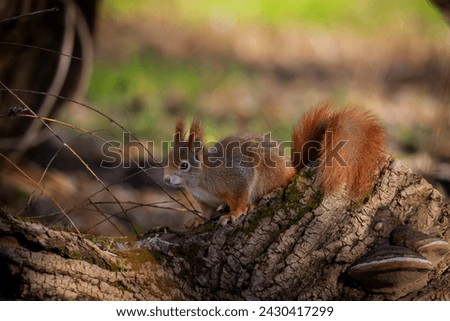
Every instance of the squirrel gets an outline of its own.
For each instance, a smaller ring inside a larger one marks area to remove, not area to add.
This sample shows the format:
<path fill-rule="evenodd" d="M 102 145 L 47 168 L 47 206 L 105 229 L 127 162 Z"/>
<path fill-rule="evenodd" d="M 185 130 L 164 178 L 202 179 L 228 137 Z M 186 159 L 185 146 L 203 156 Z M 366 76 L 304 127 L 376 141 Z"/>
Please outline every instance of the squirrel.
<path fill-rule="evenodd" d="M 350 199 L 358 199 L 368 194 L 373 186 L 375 172 L 385 157 L 385 130 L 369 112 L 356 108 L 345 108 L 336 112 L 330 104 L 322 104 L 306 113 L 293 129 L 291 155 L 290 157 L 284 155 L 280 144 L 270 139 L 268 134 L 239 133 L 225 138 L 210 147 L 206 147 L 203 142 L 203 130 L 201 121 L 196 117 L 191 124 L 187 142 L 183 119 L 179 119 L 176 125 L 174 140 L 174 148 L 169 155 L 168 164 L 164 169 L 164 182 L 170 186 L 183 188 L 192 194 L 201 208 L 203 221 L 209 220 L 220 206 L 228 205 L 231 211 L 219 218 L 219 223 L 225 225 L 230 221 L 234 222 L 237 218 L 253 209 L 258 201 L 266 194 L 277 188 L 287 186 L 294 176 L 304 167 L 314 165 L 317 169 L 317 174 L 323 193 L 327 195 L 344 188 Z M 199 225 L 199 219 L 195 219 L 190 225 Z"/>

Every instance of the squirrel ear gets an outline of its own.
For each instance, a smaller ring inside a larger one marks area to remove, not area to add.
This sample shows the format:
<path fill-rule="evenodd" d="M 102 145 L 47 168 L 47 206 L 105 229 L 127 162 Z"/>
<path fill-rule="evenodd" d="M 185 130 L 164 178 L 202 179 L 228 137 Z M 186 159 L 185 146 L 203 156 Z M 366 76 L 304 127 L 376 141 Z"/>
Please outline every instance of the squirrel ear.
<path fill-rule="evenodd" d="M 194 151 L 196 155 L 201 149 L 203 140 L 203 131 L 202 124 L 200 119 L 196 117 L 193 121 L 191 125 L 188 143 L 188 148 L 190 151 Z"/>
<path fill-rule="evenodd" d="M 175 130 L 174 141 L 175 144 L 178 144 L 185 139 L 184 124 L 184 118 L 180 117 L 177 121 Z"/>

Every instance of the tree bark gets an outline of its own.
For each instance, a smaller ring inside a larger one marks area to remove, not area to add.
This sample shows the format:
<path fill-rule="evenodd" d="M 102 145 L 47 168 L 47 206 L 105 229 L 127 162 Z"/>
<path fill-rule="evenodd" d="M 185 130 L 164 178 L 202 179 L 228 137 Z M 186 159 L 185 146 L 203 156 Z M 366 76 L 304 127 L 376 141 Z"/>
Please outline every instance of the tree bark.
<path fill-rule="evenodd" d="M 450 0 L 432 0 L 432 2 L 435 6 L 439 8 L 447 22 L 450 23 Z"/>
<path fill-rule="evenodd" d="M 348 276 L 348 269 L 361 257 L 372 250 L 389 242 L 389 235 L 395 227 L 405 224 L 421 232 L 443 240 L 448 240 L 450 236 L 449 204 L 430 184 L 396 160 L 390 159 L 380 174 L 372 195 L 363 202 L 355 204 L 338 195 L 321 197 L 311 172 L 303 172 L 287 187 L 274 192 L 263 199 L 255 211 L 224 227 L 208 223 L 194 230 L 179 232 L 154 231 L 142 240 L 97 238 L 77 235 L 71 232 L 52 230 L 37 223 L 18 221 L 3 214 L 0 220 L 0 270 L 1 296 L 6 299 L 61 300 L 319 300 L 371 300 L 390 299 L 425 300 L 450 300 L 450 255 L 427 272 L 421 286 L 405 293 L 374 293 Z"/>
<path fill-rule="evenodd" d="M 155 231 L 142 240 L 98 238 L 50 229 L 38 223 L 20 221 L 0 212 L 0 299 L 59 300 L 312 300 L 378 300 L 382 299 L 431 300 L 450 300 L 450 255 L 446 256 L 425 274 L 419 285 L 411 289 L 378 294 L 350 277 L 347 272 L 362 257 L 391 242 L 389 237 L 395 228 L 405 224 L 421 232 L 442 240 L 450 239 L 450 205 L 430 184 L 397 161 L 390 159 L 381 172 L 372 195 L 362 203 L 351 203 L 339 195 L 323 197 L 314 181 L 314 176 L 307 172 L 301 173 L 290 186 L 266 196 L 255 210 L 233 224 L 221 228 L 211 222 L 187 233 Z M 448 0 L 434 0 L 448 19 Z M 10 127 L 8 133 L 13 132 L 15 128 Z"/>
<path fill-rule="evenodd" d="M 97 11 L 98 1 L 86 0 L 27 0 L 21 1 L 3 0 L 0 5 L 0 82 L 4 85 L 0 85 L 0 114 L 5 115 L 19 113 L 23 107 L 16 98 L 6 90 L 5 86 L 17 93 L 32 110 L 44 117 L 54 115 L 66 101 L 58 96 L 76 100 L 83 96 L 90 76 L 94 55 L 94 41 L 93 36 Z M 40 131 L 42 123 L 29 120 L 0 117 L 0 149 L 22 154 L 29 148 L 49 137 Z"/>

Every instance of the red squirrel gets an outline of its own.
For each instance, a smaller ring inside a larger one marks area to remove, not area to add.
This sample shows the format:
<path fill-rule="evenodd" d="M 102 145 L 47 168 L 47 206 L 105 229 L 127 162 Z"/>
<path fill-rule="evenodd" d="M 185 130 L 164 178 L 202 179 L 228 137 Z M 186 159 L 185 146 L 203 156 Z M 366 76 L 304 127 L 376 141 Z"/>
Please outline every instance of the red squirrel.
<path fill-rule="evenodd" d="M 204 146 L 202 124 L 198 118 L 193 121 L 186 141 L 183 120 L 177 122 L 174 139 L 174 149 L 169 156 L 169 163 L 164 170 L 164 181 L 169 185 L 183 188 L 192 194 L 202 210 L 201 216 L 208 220 L 219 206 L 228 205 L 231 212 L 220 217 L 219 222 L 224 226 L 230 219 L 233 223 L 237 218 L 251 210 L 264 195 L 279 187 L 286 187 L 299 170 L 311 164 L 316 167 L 319 181 L 325 195 L 329 194 L 344 188 L 350 199 L 358 199 L 369 193 L 373 185 L 375 172 L 385 157 L 385 130 L 370 113 L 357 108 L 347 108 L 336 111 L 328 104 L 323 104 L 306 113 L 293 129 L 292 140 L 291 157 L 283 155 L 280 145 L 266 135 L 249 133 L 240 133 L 227 137 L 210 147 Z M 201 221 L 196 219 L 189 225 L 198 225 Z"/>

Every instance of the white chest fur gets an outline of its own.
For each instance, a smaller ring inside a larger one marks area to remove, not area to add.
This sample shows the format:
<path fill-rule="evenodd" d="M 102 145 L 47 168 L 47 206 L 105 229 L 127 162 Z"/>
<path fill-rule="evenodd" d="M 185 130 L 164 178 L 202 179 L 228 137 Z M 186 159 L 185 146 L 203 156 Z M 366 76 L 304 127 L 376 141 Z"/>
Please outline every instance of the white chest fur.
<path fill-rule="evenodd" d="M 199 187 L 191 188 L 193 187 L 189 188 L 189 192 L 191 192 L 195 199 L 199 201 L 207 204 L 211 206 L 212 207 L 217 207 L 220 205 L 225 204 L 225 202 L 221 200 L 206 190 Z"/>

